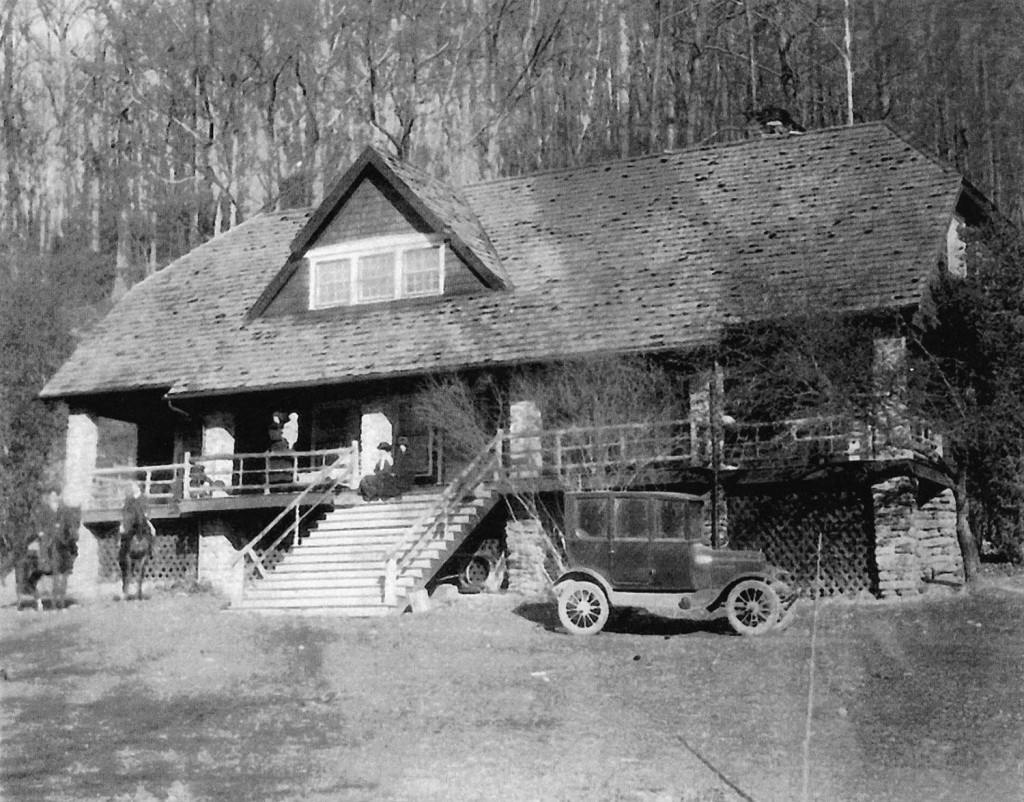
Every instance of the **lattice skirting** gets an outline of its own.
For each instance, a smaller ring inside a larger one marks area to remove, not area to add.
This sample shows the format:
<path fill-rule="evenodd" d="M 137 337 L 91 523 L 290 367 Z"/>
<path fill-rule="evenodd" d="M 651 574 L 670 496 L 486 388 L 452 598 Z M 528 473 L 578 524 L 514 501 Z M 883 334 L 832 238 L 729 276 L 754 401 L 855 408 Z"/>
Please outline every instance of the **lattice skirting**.
<path fill-rule="evenodd" d="M 803 492 L 754 495 L 731 495 L 728 500 L 728 523 L 730 546 L 738 548 L 761 548 L 773 565 L 793 572 L 798 590 L 804 595 L 828 596 L 866 591 L 877 594 L 878 585 L 871 501 L 866 493 L 838 491 L 807 491 Z M 821 535 L 820 580 L 818 576 L 818 542 Z"/>
<path fill-rule="evenodd" d="M 170 583 L 176 581 L 198 580 L 198 535 L 195 531 L 166 534 L 158 533 L 155 544 L 153 557 L 148 565 L 146 580 L 154 582 Z M 114 536 L 98 538 L 100 562 L 100 578 L 104 581 L 120 581 L 120 572 L 117 562 L 118 538 Z"/>
<path fill-rule="evenodd" d="M 275 570 L 279 564 L 283 561 L 291 549 L 292 543 L 292 538 L 288 536 L 277 548 L 272 551 L 260 548 L 255 550 L 266 570 L 271 571 Z M 246 579 L 251 584 L 258 582 L 260 575 L 254 563 L 247 561 Z"/>

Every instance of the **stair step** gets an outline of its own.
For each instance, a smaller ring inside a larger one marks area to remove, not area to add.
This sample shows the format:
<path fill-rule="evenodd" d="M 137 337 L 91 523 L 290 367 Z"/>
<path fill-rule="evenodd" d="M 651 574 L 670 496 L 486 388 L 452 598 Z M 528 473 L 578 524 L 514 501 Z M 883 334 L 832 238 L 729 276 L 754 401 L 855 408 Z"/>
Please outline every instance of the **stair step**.
<path fill-rule="evenodd" d="M 346 578 L 324 577 L 311 577 L 296 575 L 289 577 L 270 576 L 263 580 L 256 586 L 246 591 L 247 596 L 287 590 L 322 590 L 326 591 L 359 589 L 368 592 L 380 592 L 384 576 L 382 572 L 375 576 Z M 418 577 L 404 575 L 397 580 L 399 586 L 409 586 L 414 585 Z"/>
<path fill-rule="evenodd" d="M 266 577 L 247 585 L 238 609 L 271 612 L 323 612 L 349 616 L 382 615 L 394 610 L 382 602 L 386 556 L 399 544 L 409 547 L 418 542 L 424 530 L 418 524 L 427 514 L 437 510 L 442 496 L 438 493 L 384 503 L 353 503 L 351 494 L 339 498 L 339 504 L 320 519 L 301 542 L 293 547 Z M 494 506 L 498 493 L 491 487 L 481 486 L 451 506 L 440 536 L 433 536 L 423 542 L 397 579 L 396 593 L 403 597 L 435 574 L 484 514 Z"/>
<path fill-rule="evenodd" d="M 311 565 L 307 562 L 291 564 L 287 561 L 281 563 L 266 575 L 269 577 L 281 574 L 345 574 L 381 574 L 384 570 L 384 563 L 383 559 L 367 559 L 351 560 L 347 559 L 323 560 Z"/>
<path fill-rule="evenodd" d="M 330 512 L 323 516 L 323 520 L 373 521 L 388 518 L 393 518 L 403 520 L 414 520 L 422 515 L 434 505 L 428 505 L 421 508 L 398 509 L 390 508 L 382 508 L 373 511 L 369 511 L 359 508 L 347 508 Z"/>
<path fill-rule="evenodd" d="M 279 571 L 284 565 L 320 566 L 360 563 L 373 564 L 382 567 L 387 556 L 388 550 L 366 550 L 353 552 L 343 551 L 335 551 L 325 554 L 316 553 L 312 554 L 304 552 L 290 554 L 287 559 L 282 561 L 275 570 Z M 452 541 L 436 541 L 416 551 L 418 557 L 429 554 L 438 555 Z"/>
<path fill-rule="evenodd" d="M 318 532 L 312 533 L 303 539 L 299 548 L 341 545 L 380 543 L 396 543 L 408 530 L 402 530 L 394 533 L 330 533 Z"/>
<path fill-rule="evenodd" d="M 359 599 L 364 601 L 376 599 L 380 601 L 382 588 L 378 585 L 373 587 L 369 586 L 353 587 L 306 588 L 294 589 L 286 588 L 265 590 L 246 588 L 244 592 L 243 598 L 253 600 L 272 599 L 325 600 L 336 600 Z"/>
<path fill-rule="evenodd" d="M 322 524 L 306 536 L 319 539 L 324 536 L 333 536 L 338 537 L 351 535 L 351 537 L 373 535 L 386 535 L 397 536 L 409 530 L 412 526 L 412 522 L 404 524 L 395 524 L 390 522 L 386 524 L 370 526 L 351 526 L 337 521 L 327 525 Z"/>
<path fill-rule="evenodd" d="M 369 554 L 380 554 L 382 560 L 384 554 L 392 549 L 394 543 L 354 543 L 346 545 L 317 547 L 304 545 L 292 551 L 284 561 L 289 562 L 297 561 L 302 562 L 318 562 L 326 558 L 351 555 L 352 556 L 361 555 L 365 560 Z"/>

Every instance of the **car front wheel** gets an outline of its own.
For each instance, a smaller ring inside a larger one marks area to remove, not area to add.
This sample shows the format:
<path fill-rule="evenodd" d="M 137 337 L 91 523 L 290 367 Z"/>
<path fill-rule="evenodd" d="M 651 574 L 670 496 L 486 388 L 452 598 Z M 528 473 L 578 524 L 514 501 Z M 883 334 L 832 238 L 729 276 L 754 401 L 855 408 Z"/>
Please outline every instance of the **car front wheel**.
<path fill-rule="evenodd" d="M 734 630 L 740 635 L 760 635 L 772 629 L 780 618 L 781 604 L 778 595 L 770 585 L 762 580 L 749 579 L 737 583 L 729 592 L 726 603 L 728 621 Z"/>
<path fill-rule="evenodd" d="M 597 584 L 587 581 L 574 581 L 558 594 L 558 612 L 561 623 L 570 634 L 579 635 L 586 635 L 598 633 L 607 623 L 610 612 L 610 605 L 604 592 Z"/>

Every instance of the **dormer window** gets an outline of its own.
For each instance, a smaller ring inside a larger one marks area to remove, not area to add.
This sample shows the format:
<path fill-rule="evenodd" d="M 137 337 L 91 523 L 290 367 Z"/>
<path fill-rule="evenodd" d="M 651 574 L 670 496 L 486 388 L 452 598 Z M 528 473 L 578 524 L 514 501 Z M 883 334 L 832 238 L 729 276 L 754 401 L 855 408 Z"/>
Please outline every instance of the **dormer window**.
<path fill-rule="evenodd" d="M 320 309 L 338 306 L 366 304 L 442 294 L 444 289 L 444 249 L 439 237 L 417 234 L 404 236 L 376 238 L 316 248 L 306 253 L 310 266 L 310 309 Z"/>

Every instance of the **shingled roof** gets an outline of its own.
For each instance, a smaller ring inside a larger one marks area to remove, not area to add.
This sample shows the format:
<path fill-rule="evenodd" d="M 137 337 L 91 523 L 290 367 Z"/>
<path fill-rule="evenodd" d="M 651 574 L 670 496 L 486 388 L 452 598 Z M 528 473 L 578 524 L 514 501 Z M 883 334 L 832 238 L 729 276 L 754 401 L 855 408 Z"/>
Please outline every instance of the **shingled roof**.
<path fill-rule="evenodd" d="M 660 154 L 473 185 L 456 192 L 374 151 L 408 190 L 501 280 L 503 288 L 421 302 L 247 318 L 247 314 L 264 288 L 311 235 L 324 211 L 263 214 L 198 248 L 134 287 L 48 383 L 42 394 L 51 398 L 144 388 L 163 388 L 173 395 L 199 395 L 320 384 L 602 353 L 686 349 L 712 343 L 725 325 L 791 308 L 848 311 L 906 308 L 917 305 L 943 251 L 947 227 L 964 185 L 959 175 L 925 155 L 882 123 Z"/>

